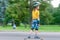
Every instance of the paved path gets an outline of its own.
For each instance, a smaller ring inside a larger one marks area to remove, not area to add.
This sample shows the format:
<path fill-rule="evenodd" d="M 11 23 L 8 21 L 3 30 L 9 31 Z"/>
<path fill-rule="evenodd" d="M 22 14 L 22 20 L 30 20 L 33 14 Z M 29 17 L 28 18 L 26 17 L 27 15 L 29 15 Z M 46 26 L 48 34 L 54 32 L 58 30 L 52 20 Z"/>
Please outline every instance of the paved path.
<path fill-rule="evenodd" d="M 28 35 L 28 33 L 26 32 L 0 32 L 0 40 L 24 40 L 24 37 L 25 39 Z M 44 38 L 44 40 L 60 40 L 60 33 L 58 32 L 41 32 L 40 35 L 41 38 Z"/>

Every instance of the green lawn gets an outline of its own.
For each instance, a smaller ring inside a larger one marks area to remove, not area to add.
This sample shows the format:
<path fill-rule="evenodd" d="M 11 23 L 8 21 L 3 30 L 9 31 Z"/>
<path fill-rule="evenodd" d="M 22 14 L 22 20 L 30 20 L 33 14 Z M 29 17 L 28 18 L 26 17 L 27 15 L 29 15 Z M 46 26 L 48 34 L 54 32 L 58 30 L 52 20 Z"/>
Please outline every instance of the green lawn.
<path fill-rule="evenodd" d="M 60 32 L 60 25 L 42 25 L 39 27 L 39 31 L 42 32 Z M 18 27 L 15 29 L 15 31 L 30 31 L 30 27 L 28 25 L 26 29 L 23 25 Z M 14 28 L 13 30 L 12 26 L 6 26 L 4 27 L 0 26 L 0 31 L 14 31 Z"/>

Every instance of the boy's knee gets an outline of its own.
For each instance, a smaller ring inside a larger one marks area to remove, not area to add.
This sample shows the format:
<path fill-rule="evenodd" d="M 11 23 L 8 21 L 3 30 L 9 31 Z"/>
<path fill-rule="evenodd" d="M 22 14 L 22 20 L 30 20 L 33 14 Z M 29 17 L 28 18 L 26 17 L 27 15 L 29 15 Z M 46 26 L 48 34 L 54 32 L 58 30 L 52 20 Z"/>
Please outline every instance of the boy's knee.
<path fill-rule="evenodd" d="M 34 29 L 38 31 L 38 28 Z"/>
<path fill-rule="evenodd" d="M 35 28 L 31 28 L 32 32 L 34 29 Z"/>

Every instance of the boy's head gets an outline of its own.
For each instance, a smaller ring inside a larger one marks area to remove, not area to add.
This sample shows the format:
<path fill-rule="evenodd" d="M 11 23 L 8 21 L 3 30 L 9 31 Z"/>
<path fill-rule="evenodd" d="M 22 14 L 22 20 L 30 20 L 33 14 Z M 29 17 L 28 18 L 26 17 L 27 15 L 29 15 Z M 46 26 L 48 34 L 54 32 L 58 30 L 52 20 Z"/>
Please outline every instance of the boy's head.
<path fill-rule="evenodd" d="M 39 10 L 39 6 L 37 6 L 33 9 L 35 9 Z"/>
<path fill-rule="evenodd" d="M 33 7 L 33 9 L 39 9 L 39 7 L 40 3 L 38 2 L 34 2 Z"/>

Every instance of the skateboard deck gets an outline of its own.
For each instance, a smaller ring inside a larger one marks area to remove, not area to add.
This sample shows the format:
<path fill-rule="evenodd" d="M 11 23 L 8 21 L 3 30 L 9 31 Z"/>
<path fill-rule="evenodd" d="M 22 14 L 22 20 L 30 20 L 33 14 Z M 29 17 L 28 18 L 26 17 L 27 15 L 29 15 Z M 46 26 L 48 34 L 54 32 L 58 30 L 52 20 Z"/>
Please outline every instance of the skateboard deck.
<path fill-rule="evenodd" d="M 39 38 L 24 38 L 24 40 L 45 40 L 43 38 L 37 39 Z"/>
<path fill-rule="evenodd" d="M 39 39 L 24 39 L 27 40 L 41 40 Z"/>

